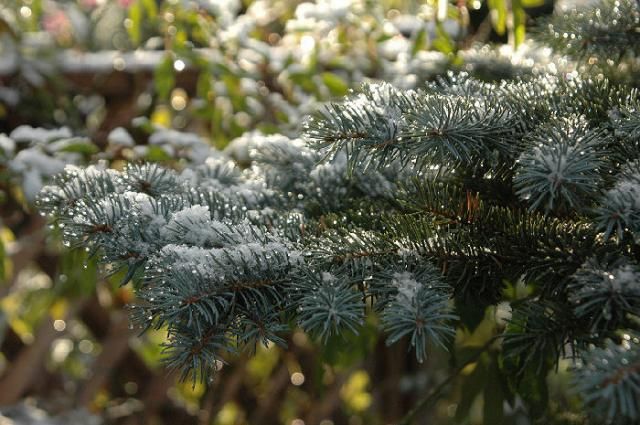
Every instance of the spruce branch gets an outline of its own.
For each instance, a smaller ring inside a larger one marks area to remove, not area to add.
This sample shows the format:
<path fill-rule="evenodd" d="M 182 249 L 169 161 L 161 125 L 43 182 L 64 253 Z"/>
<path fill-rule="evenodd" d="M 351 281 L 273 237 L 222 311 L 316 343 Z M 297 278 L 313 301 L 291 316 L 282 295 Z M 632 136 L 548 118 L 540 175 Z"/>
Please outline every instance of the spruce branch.
<path fill-rule="evenodd" d="M 523 208 L 494 206 L 454 185 L 448 186 L 426 180 L 406 185 L 406 192 L 401 194 L 398 199 L 400 204 L 406 206 L 406 212 L 388 216 L 386 220 L 387 234 L 407 248 L 436 261 L 445 273 L 446 278 L 455 289 L 457 295 L 471 299 L 480 295 L 489 302 L 494 302 L 500 297 L 504 279 L 515 281 L 521 278 L 528 282 L 539 284 L 542 292 L 549 294 L 561 292 L 569 277 L 595 252 L 605 252 L 614 246 L 598 241 L 598 233 L 592 224 L 551 218 Z"/>
<path fill-rule="evenodd" d="M 331 335 L 339 335 L 346 331 L 357 333 L 364 320 L 364 311 L 362 303 L 362 295 L 350 285 L 329 272 L 323 272 L 319 274 L 306 274 L 304 283 L 300 282 L 299 285 L 305 285 L 304 291 L 300 294 L 297 310 L 299 323 L 301 328 L 318 337 L 325 343 Z M 302 286 L 296 286 L 295 288 L 298 292 Z"/>
<path fill-rule="evenodd" d="M 530 367 L 536 374 L 547 373 L 550 365 L 557 365 L 558 360 L 564 357 L 569 353 L 576 353 L 576 339 L 580 334 L 578 323 L 573 316 L 572 312 L 559 302 L 532 300 L 515 306 L 512 319 L 508 325 L 503 344 L 505 360 L 515 371 L 520 377 Z"/>
<path fill-rule="evenodd" d="M 402 148 L 405 154 L 416 161 L 419 168 L 432 164 L 464 166 L 470 168 L 488 167 L 495 164 L 485 162 L 495 160 L 509 153 L 506 144 L 507 139 L 515 134 L 515 122 L 509 110 L 498 103 L 491 102 L 486 99 L 472 99 L 461 96 L 451 96 L 427 95 L 417 99 L 405 116 L 407 124 L 401 135 Z"/>
<path fill-rule="evenodd" d="M 190 379 L 194 387 L 197 382 L 208 382 L 214 373 L 218 363 L 222 361 L 220 354 L 223 350 L 228 350 L 230 346 L 223 331 L 215 327 L 211 327 L 196 335 L 191 328 L 176 326 L 169 332 L 167 341 L 163 345 L 164 362 L 169 370 L 178 372 L 181 380 Z"/>
<path fill-rule="evenodd" d="M 593 57 L 604 61 L 612 59 L 617 62 L 627 56 L 636 57 L 640 56 L 640 7 L 636 0 L 602 0 L 593 7 L 583 10 L 574 10 L 558 16 L 553 17 L 539 26 L 536 36 L 538 41 L 560 52 L 580 60 L 584 60 Z"/>
<path fill-rule="evenodd" d="M 415 349 L 417 361 L 421 363 L 425 360 L 427 353 L 427 346 L 429 342 L 444 349 L 447 341 L 456 333 L 450 323 L 458 318 L 452 313 L 449 303 L 449 295 L 443 290 L 444 284 L 435 270 L 422 272 L 419 277 L 409 272 L 396 273 L 392 276 L 391 285 L 397 289 L 392 299 L 385 307 L 382 317 L 383 327 L 389 334 L 387 341 L 388 346 L 395 343 L 405 336 L 410 336 L 410 346 Z"/>
<path fill-rule="evenodd" d="M 604 237 L 608 238 L 615 234 L 620 242 L 624 240 L 629 233 L 636 242 L 640 234 L 640 162 L 635 161 L 625 165 L 614 186 L 605 193 L 595 211 L 598 229 L 604 232 Z"/>
<path fill-rule="evenodd" d="M 319 148 L 326 148 L 329 154 L 333 154 L 344 149 L 348 156 L 353 171 L 355 164 L 362 162 L 363 167 L 358 167 L 365 171 L 374 159 L 374 164 L 381 165 L 389 163 L 391 158 L 397 158 L 397 153 L 395 145 L 404 125 L 402 118 L 402 112 L 412 104 L 414 95 L 412 91 L 405 92 L 395 89 L 390 84 L 366 84 L 362 86 L 362 92 L 349 98 L 344 102 L 331 104 L 322 109 L 305 123 L 306 138 L 312 142 L 312 146 Z M 369 155 L 363 155 L 363 148 L 367 148 Z"/>
<path fill-rule="evenodd" d="M 574 377 L 573 382 L 575 391 L 582 395 L 585 404 L 596 415 L 597 419 L 609 424 L 631 425 L 640 421 L 640 351 L 638 334 L 631 332 L 624 332 L 619 343 L 608 339 L 603 347 L 593 347 L 582 353 L 582 361 L 574 371 Z"/>
<path fill-rule="evenodd" d="M 601 333 L 607 330 L 614 330 L 629 326 L 629 316 L 637 316 L 640 312 L 640 271 L 637 265 L 622 257 L 616 259 L 612 265 L 604 264 L 592 258 L 573 275 L 573 283 L 568 286 L 570 300 L 574 305 L 574 310 L 577 318 L 589 320 L 591 331 Z"/>
<path fill-rule="evenodd" d="M 623 105 L 634 103 L 638 98 L 638 91 L 630 86 L 616 82 L 600 75 L 595 77 L 581 76 L 574 76 L 562 78 L 555 78 L 555 89 L 549 94 L 549 100 L 556 115 L 561 116 L 576 114 L 585 116 L 590 123 L 592 127 L 608 125 L 612 114 Z"/>
<path fill-rule="evenodd" d="M 622 152 L 622 156 L 625 160 L 634 159 L 638 159 L 640 143 L 640 100 L 637 95 L 633 92 L 628 102 L 624 104 L 618 109 L 612 110 L 611 117 L 612 126 L 615 130 L 615 135 L 621 138 Z"/>
<path fill-rule="evenodd" d="M 506 301 L 505 286 L 511 282 L 525 282 L 528 298 L 513 302 L 514 312 L 502 345 L 503 362 L 521 378 L 548 372 L 565 356 L 583 356 L 586 362 L 597 361 L 582 352 L 587 342 L 602 346 L 604 338 L 637 326 L 638 204 L 637 91 L 603 78 L 591 79 L 565 73 L 489 83 L 461 74 L 452 74 L 420 90 L 400 90 L 388 84 L 367 84 L 341 102 L 327 105 L 305 124 L 305 139 L 250 133 L 232 142 L 229 151 L 244 153 L 242 169 L 223 153 L 211 149 L 208 156 L 175 172 L 149 163 L 129 165 L 122 172 L 96 167 L 68 170 L 41 193 L 39 205 L 62 228 L 65 243 L 86 248 L 110 270 L 126 269 L 138 297 L 132 315 L 140 327 L 168 329 L 166 352 L 169 363 L 192 379 L 206 379 L 214 370 L 222 352 L 256 348 L 256 344 L 285 343 L 284 333 L 295 323 L 325 344 L 328 338 L 358 331 L 370 309 L 378 314 L 389 344 L 406 339 L 419 362 L 424 360 L 429 346 L 443 347 L 460 326 L 474 325 L 472 316 L 489 305 Z M 431 403 L 451 378 L 418 405 Z M 606 386 L 621 379 L 619 372 L 611 374 Z M 618 391 L 636 391 L 627 385 Z"/>
<path fill-rule="evenodd" d="M 541 209 L 547 212 L 554 211 L 579 211 L 591 203 L 603 184 L 601 175 L 606 173 L 606 163 L 608 136 L 602 131 L 589 129 L 589 124 L 583 117 L 571 116 L 573 117 L 552 120 L 542 125 L 527 136 L 524 142 L 527 147 L 518 160 L 518 165 L 514 179 L 514 187 L 518 195 L 529 203 L 532 210 Z"/>

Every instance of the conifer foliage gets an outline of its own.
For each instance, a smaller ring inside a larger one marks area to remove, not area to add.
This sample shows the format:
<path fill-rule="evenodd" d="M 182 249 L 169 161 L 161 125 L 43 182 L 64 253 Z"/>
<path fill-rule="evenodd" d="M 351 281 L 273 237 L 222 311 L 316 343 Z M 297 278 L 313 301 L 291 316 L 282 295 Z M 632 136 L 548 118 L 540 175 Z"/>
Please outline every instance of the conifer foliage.
<path fill-rule="evenodd" d="M 486 83 L 463 74 L 451 75 L 416 90 L 399 90 L 386 83 L 364 85 L 359 93 L 324 107 L 306 122 L 303 139 L 254 135 L 247 147 L 252 165 L 244 170 L 222 153 L 213 153 L 204 164 L 174 171 L 152 164 L 129 164 L 122 172 L 98 167 L 69 168 L 41 192 L 38 205 L 62 227 L 66 244 L 85 247 L 112 271 L 127 270 L 123 284 L 131 280 L 138 291 L 132 318 L 143 327 L 167 327 L 166 361 L 192 379 L 207 379 L 222 352 L 269 342 L 285 345 L 284 333 L 295 324 L 323 341 L 333 335 L 357 331 L 370 311 L 377 315 L 390 344 L 406 337 L 420 362 L 430 346 L 449 348 L 457 328 L 474 326 L 467 312 L 509 300 L 514 311 L 498 341 L 509 392 L 520 393 L 522 380 L 547 375 L 564 356 L 575 359 L 575 387 L 594 414 L 594 423 L 638 423 L 640 419 L 640 248 L 640 98 L 635 88 L 614 83 L 601 76 L 592 78 L 572 73 Z M 639 5 L 633 0 L 602 3 L 600 11 L 565 15 L 548 23 L 553 46 L 564 52 L 607 56 L 615 38 L 616 57 L 638 58 Z M 504 287 L 519 282 L 528 286 L 528 296 L 507 300 Z"/>

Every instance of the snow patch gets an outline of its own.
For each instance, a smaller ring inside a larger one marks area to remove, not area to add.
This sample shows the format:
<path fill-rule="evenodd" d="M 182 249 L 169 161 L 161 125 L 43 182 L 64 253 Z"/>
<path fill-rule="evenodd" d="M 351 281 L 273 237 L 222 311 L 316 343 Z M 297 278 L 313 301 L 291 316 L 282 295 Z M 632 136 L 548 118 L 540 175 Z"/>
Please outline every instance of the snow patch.
<path fill-rule="evenodd" d="M 408 272 L 403 272 L 401 273 L 396 273 L 393 275 L 392 284 L 398 291 L 396 298 L 398 301 L 405 302 L 411 302 L 414 300 L 421 285 L 418 281 L 416 281 L 413 274 Z"/>

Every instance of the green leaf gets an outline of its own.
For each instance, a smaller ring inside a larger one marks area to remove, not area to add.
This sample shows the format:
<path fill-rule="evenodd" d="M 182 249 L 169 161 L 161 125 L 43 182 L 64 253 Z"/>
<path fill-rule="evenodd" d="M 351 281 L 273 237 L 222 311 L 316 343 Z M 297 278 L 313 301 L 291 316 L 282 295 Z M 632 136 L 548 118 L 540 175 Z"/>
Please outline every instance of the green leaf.
<path fill-rule="evenodd" d="M 6 336 L 6 332 L 8 328 L 9 325 L 8 320 L 4 311 L 0 309 L 0 345 L 2 345 Z"/>
<path fill-rule="evenodd" d="M 139 45 L 141 40 L 141 32 L 142 20 L 143 14 L 141 5 L 139 1 L 135 1 L 129 6 L 128 13 L 128 17 L 131 21 L 131 25 L 127 26 L 127 30 L 132 41 L 135 46 Z"/>
<path fill-rule="evenodd" d="M 347 95 L 349 87 L 347 83 L 341 78 L 337 75 L 330 72 L 323 72 L 322 75 L 322 79 L 324 83 L 329 89 L 332 94 L 338 96 L 342 96 Z"/>
<path fill-rule="evenodd" d="M 172 89 L 174 88 L 175 82 L 175 75 L 173 65 L 173 58 L 168 54 L 155 70 L 154 76 L 154 80 L 159 99 L 164 100 L 168 100 Z"/>
<path fill-rule="evenodd" d="M 215 147 L 219 149 L 223 149 L 228 143 L 228 139 L 226 130 L 224 126 L 225 122 L 225 115 L 223 109 L 218 107 L 214 107 L 212 111 L 211 118 L 211 129 L 210 134 L 212 135 Z"/>
<path fill-rule="evenodd" d="M 187 48 L 187 44 L 189 41 L 189 33 L 183 29 L 178 29 L 176 33 L 173 38 L 173 47 L 175 51 L 184 52 Z"/>
<path fill-rule="evenodd" d="M 462 423 L 463 420 L 468 417 L 470 409 L 477 397 L 481 394 L 487 383 L 487 368 L 483 361 L 479 360 L 471 372 L 463 378 L 460 386 L 461 390 L 460 400 L 456 409 L 456 423 Z"/>
<path fill-rule="evenodd" d="M 150 134 L 154 132 L 154 127 L 149 118 L 145 117 L 138 117 L 135 121 L 135 123 L 134 128 L 135 128 L 145 133 Z"/>
<path fill-rule="evenodd" d="M 299 72 L 291 73 L 290 76 L 291 81 L 298 85 L 305 91 L 311 93 L 318 94 L 317 88 L 312 79 L 313 73 L 307 71 L 303 72 Z"/>
<path fill-rule="evenodd" d="M 543 6 L 545 4 L 545 0 L 520 0 L 524 8 L 531 8 Z"/>
<path fill-rule="evenodd" d="M 74 249 L 67 251 L 63 251 L 58 264 L 60 273 L 58 281 L 54 287 L 58 296 L 82 296 L 94 293 L 98 275 L 96 258 L 89 258 L 87 252 L 81 249 Z"/>
<path fill-rule="evenodd" d="M 265 122 L 267 123 L 262 123 L 257 125 L 257 129 L 264 134 L 268 135 L 269 134 L 275 134 L 279 132 L 279 128 L 278 126 L 271 123 Z"/>
<path fill-rule="evenodd" d="M 0 35 L 8 34 L 13 40 L 17 40 L 18 38 L 17 32 L 18 34 L 17 28 L 13 28 L 16 26 L 11 24 L 13 24 L 13 23 L 1 17 L 0 18 Z"/>
<path fill-rule="evenodd" d="M 547 383 L 547 376 L 553 365 L 553 361 L 548 361 L 546 369 L 537 374 L 534 368 L 527 368 L 524 376 L 517 389 L 518 392 L 529 407 L 530 413 L 533 418 L 538 418 L 543 416 L 546 412 L 549 400 L 549 395 Z"/>
<path fill-rule="evenodd" d="M 417 34 L 411 50 L 411 56 L 414 57 L 420 50 L 425 50 L 429 47 L 427 46 L 428 42 L 427 32 L 425 28 L 422 28 Z"/>
<path fill-rule="evenodd" d="M 533 367 L 527 367 L 523 369 L 523 373 L 519 374 L 514 372 L 518 366 L 515 363 L 518 359 L 507 357 L 503 358 L 504 365 L 503 369 L 506 370 L 505 377 L 510 391 L 517 393 L 522 399 L 526 403 L 532 417 L 536 418 L 545 414 L 549 400 L 549 391 L 547 383 L 547 376 L 554 366 L 554 360 L 550 357 L 544 359 L 542 367 L 539 372 Z M 518 328 L 513 324 L 508 325 L 513 329 Z M 510 394 L 507 398 L 511 398 Z"/>
<path fill-rule="evenodd" d="M 330 365 L 347 368 L 366 358 L 372 351 L 379 336 L 378 328 L 374 317 L 370 315 L 362 327 L 358 330 L 358 334 L 348 332 L 338 335 L 334 335 L 328 338 L 325 344 L 321 346 L 323 360 Z M 349 351 L 344 349 L 345 345 L 349 347 Z"/>
<path fill-rule="evenodd" d="M 493 26 L 495 31 L 500 35 L 504 35 L 506 31 L 507 13 L 507 0 L 488 0 L 488 5 L 491 14 Z"/>
<path fill-rule="evenodd" d="M 143 6 L 146 13 L 147 17 L 152 19 L 156 17 L 157 15 L 157 7 L 156 0 L 141 0 Z"/>
<path fill-rule="evenodd" d="M 433 48 L 443 53 L 448 54 L 455 52 L 455 45 L 449 36 L 449 34 L 445 31 L 443 26 L 441 22 L 436 22 L 436 32 L 437 38 L 433 41 L 432 46 Z"/>
<path fill-rule="evenodd" d="M 231 73 L 222 76 L 222 80 L 224 83 L 227 90 L 228 96 L 235 110 L 242 110 L 244 106 L 245 99 L 245 95 L 241 85 L 239 77 Z"/>
<path fill-rule="evenodd" d="M 212 94 L 212 86 L 213 76 L 209 67 L 204 66 L 200 71 L 197 82 L 196 88 L 196 92 L 199 97 L 206 100 L 209 100 Z"/>
<path fill-rule="evenodd" d="M 486 424 L 499 425 L 503 424 L 504 418 L 503 404 L 505 399 L 502 383 L 502 373 L 495 357 L 493 357 L 488 367 L 486 384 L 484 390 L 483 422 Z"/>
<path fill-rule="evenodd" d="M 76 142 L 69 144 L 59 151 L 66 152 L 79 153 L 87 155 L 91 155 L 97 153 L 100 149 L 95 145 L 90 142 L 91 141 L 81 139 Z"/>
<path fill-rule="evenodd" d="M 6 253 L 4 245 L 4 243 L 1 237 L 0 238 L 0 280 L 1 282 L 5 282 L 6 277 L 7 279 L 6 272 L 5 263 Z"/>
<path fill-rule="evenodd" d="M 514 41 L 514 47 L 519 46 L 523 41 L 524 43 L 526 29 L 525 27 L 526 19 L 526 15 L 522 1 L 523 0 L 513 0 L 512 3 L 513 25 Z"/>
<path fill-rule="evenodd" d="M 473 332 L 483 321 L 485 318 L 486 304 L 469 304 L 460 299 L 455 298 L 456 310 L 458 313 L 462 324 L 469 330 Z"/>
<path fill-rule="evenodd" d="M 160 146 L 150 145 L 149 144 L 147 153 L 145 159 L 149 161 L 167 161 L 171 159 L 171 156 L 164 150 Z"/>

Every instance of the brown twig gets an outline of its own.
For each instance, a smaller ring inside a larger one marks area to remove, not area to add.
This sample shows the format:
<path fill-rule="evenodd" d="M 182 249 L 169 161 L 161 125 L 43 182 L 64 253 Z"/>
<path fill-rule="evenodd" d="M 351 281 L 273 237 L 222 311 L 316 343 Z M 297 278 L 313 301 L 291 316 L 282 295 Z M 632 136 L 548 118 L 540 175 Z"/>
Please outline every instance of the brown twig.
<path fill-rule="evenodd" d="M 476 352 L 460 365 L 444 380 L 429 393 L 419 400 L 413 408 L 399 421 L 398 425 L 410 425 L 420 412 L 435 402 L 445 388 L 469 365 L 477 361 L 483 353 L 487 351 L 495 341 L 497 339 L 501 337 L 501 335 L 495 335 L 482 346 Z"/>
<path fill-rule="evenodd" d="M 88 380 L 81 386 L 77 400 L 79 404 L 86 407 L 90 406 L 96 395 L 104 386 L 118 364 L 125 356 L 129 349 L 129 338 L 133 335 L 128 325 L 128 316 L 123 312 L 119 311 L 114 313 L 108 335 L 102 343 L 103 348 L 102 351 L 95 360 L 91 368 L 92 374 Z"/>
<path fill-rule="evenodd" d="M 327 394 L 323 395 L 321 401 L 309 412 L 304 424 L 317 425 L 323 420 L 333 417 L 333 413 L 339 408 L 341 399 L 340 398 L 340 391 L 351 374 L 361 366 L 359 365 L 355 365 L 337 376 L 335 380 L 329 389 Z"/>
<path fill-rule="evenodd" d="M 272 377 L 269 390 L 264 397 L 259 400 L 257 409 L 249 422 L 252 424 L 261 424 L 272 423 L 270 420 L 277 412 L 278 407 L 282 401 L 283 397 L 282 396 L 290 382 L 290 378 L 289 371 L 286 364 L 282 364 Z"/>
<path fill-rule="evenodd" d="M 50 352 L 51 345 L 55 339 L 61 335 L 53 326 L 54 321 L 48 314 L 40 324 L 34 338 L 34 342 L 30 345 L 26 346 L 21 350 L 16 359 L 11 365 L 7 372 L 0 380 L 0 405 L 6 405 L 15 403 L 23 396 L 42 375 L 46 361 L 45 360 Z M 75 300 L 73 305 L 68 310 L 66 316 L 67 319 L 75 316 L 83 301 L 79 300 Z"/>

